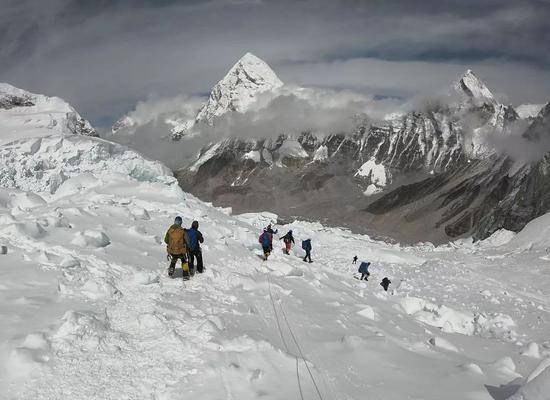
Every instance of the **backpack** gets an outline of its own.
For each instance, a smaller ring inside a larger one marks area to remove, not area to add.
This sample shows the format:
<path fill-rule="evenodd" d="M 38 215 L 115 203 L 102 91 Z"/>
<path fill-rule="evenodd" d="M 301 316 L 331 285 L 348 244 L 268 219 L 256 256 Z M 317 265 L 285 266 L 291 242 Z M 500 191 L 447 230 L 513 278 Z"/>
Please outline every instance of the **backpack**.
<path fill-rule="evenodd" d="M 370 262 L 362 262 L 359 267 L 358 272 L 360 273 L 369 274 L 368 269 L 370 265 Z"/>
<path fill-rule="evenodd" d="M 302 249 L 306 251 L 310 251 L 311 249 L 311 245 L 310 240 L 303 240 L 302 243 Z"/>
<path fill-rule="evenodd" d="M 263 247 L 267 247 L 271 245 L 270 237 L 269 233 L 264 231 L 260 236 L 259 238 L 259 242 L 261 243 Z"/>
<path fill-rule="evenodd" d="M 185 230 L 180 227 L 170 228 L 168 232 L 169 232 L 168 251 L 171 254 L 184 254 L 187 252 L 186 245 L 185 234 Z"/>
<path fill-rule="evenodd" d="M 188 229 L 187 232 L 189 242 L 188 245 L 190 250 L 196 250 L 198 246 L 198 232 L 194 229 Z"/>

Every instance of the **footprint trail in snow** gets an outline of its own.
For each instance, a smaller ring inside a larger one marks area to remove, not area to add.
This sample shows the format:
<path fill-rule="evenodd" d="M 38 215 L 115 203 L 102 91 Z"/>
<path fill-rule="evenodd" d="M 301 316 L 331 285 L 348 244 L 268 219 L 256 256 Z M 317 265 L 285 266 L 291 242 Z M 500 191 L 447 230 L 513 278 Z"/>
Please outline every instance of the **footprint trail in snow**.
<path fill-rule="evenodd" d="M 101 173 L 73 170 L 52 194 L 46 181 L 20 183 L 20 189 L 0 189 L 0 240 L 10 251 L 0 258 L 0 398 L 11 399 L 372 399 L 492 399 L 513 388 L 522 396 L 548 386 L 550 349 L 548 304 L 550 281 L 544 243 L 536 236 L 500 234 L 478 245 L 463 241 L 436 248 L 428 244 L 409 247 L 389 244 L 315 223 L 295 222 L 278 230 L 292 229 L 297 239 L 312 237 L 314 264 L 303 263 L 301 249 L 295 248 L 286 256 L 277 247 L 267 262 L 260 261 L 257 240 L 261 228 L 277 218 L 272 214 L 260 213 L 231 216 L 228 210 L 215 208 L 181 192 L 174 178 L 162 175 L 162 168 L 133 160 L 132 168 L 124 166 L 129 157 L 119 156 L 117 173 L 106 167 Z M 206 241 L 203 247 L 206 271 L 187 282 L 166 277 L 167 262 L 162 237 L 176 214 L 182 216 L 186 225 L 198 219 Z M 354 254 L 372 263 L 369 282 L 352 279 L 356 267 L 350 263 Z M 388 293 L 384 292 L 378 282 L 386 276 L 393 280 Z M 69 150 L 62 156 L 69 159 L 87 153 Z M 92 148 L 102 142 L 91 140 Z"/>

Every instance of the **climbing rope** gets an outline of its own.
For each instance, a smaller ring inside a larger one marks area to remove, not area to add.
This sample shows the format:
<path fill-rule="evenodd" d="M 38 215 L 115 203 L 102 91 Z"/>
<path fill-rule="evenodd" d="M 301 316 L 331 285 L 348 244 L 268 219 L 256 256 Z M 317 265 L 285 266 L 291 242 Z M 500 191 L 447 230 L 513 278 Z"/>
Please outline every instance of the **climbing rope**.
<path fill-rule="evenodd" d="M 279 302 L 279 306 L 281 310 L 282 315 L 286 325 L 291 335 L 293 341 L 306 368 L 311 379 L 318 396 L 320 400 L 323 400 L 323 396 L 322 396 L 318 386 L 311 370 L 306 360 L 302 350 L 294 333 L 289 322 L 281 302 Z M 271 303 L 274 311 L 277 321 L 278 328 L 282 339 L 288 352 L 290 353 L 287 345 L 283 338 L 282 331 L 278 318 L 278 314 L 276 310 L 275 303 L 272 293 L 271 286 L 271 282 L 269 272 L 267 276 L 268 285 Z M 296 366 L 299 386 L 300 390 L 300 394 L 303 400 L 300 379 L 299 380 L 298 362 L 298 358 L 299 357 L 295 356 L 296 360 Z"/>
<path fill-rule="evenodd" d="M 271 303 L 275 317 L 278 330 L 283 344 L 288 354 L 292 354 L 287 344 L 283 334 L 278 314 L 276 309 L 275 302 L 273 298 L 271 287 L 271 283 L 270 281 L 269 274 L 268 272 L 267 277 L 269 294 Z M 301 400 L 304 400 L 302 389 L 300 376 L 299 371 L 299 363 L 298 356 L 294 355 L 296 363 L 296 373 L 298 386 Z"/>

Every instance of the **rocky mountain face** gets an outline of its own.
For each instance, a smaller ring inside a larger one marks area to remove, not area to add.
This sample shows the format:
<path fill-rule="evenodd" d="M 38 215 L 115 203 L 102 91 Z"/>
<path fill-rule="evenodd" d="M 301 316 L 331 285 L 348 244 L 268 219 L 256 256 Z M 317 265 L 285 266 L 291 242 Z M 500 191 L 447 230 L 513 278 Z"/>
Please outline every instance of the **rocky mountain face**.
<path fill-rule="evenodd" d="M 14 140 L 23 137 L 38 137 L 46 135 L 81 135 L 98 137 L 97 133 L 88 121 L 81 117 L 73 107 L 60 98 L 31 93 L 4 83 L 0 83 L 0 141 Z"/>
<path fill-rule="evenodd" d="M 247 53 L 233 66 L 224 78 L 215 85 L 206 104 L 201 109 L 197 114 L 196 121 L 212 124 L 215 118 L 224 114 L 229 111 L 245 112 L 254 102 L 256 95 L 264 92 L 273 91 L 283 86 L 282 82 L 268 65 L 262 60 L 250 53 Z"/>
<path fill-rule="evenodd" d="M 246 112 L 257 100 L 257 96 L 262 93 L 274 93 L 284 85 L 270 67 L 261 59 L 250 53 L 246 53 L 213 88 L 207 101 L 198 109 L 193 117 L 173 115 L 172 113 L 159 116 L 171 129 L 170 134 L 174 140 L 179 140 L 197 133 L 192 131 L 198 129 L 203 125 L 212 125 L 215 118 L 219 117 L 228 112 Z M 126 114 L 112 125 L 112 134 L 115 135 L 119 132 L 135 129 L 138 123 Z"/>
<path fill-rule="evenodd" d="M 232 206 L 236 212 L 268 209 L 288 218 L 295 216 L 316 219 L 365 231 L 379 233 L 406 241 L 427 240 L 439 242 L 470 234 L 482 238 L 501 227 L 516 230 L 546 208 L 524 210 L 515 216 L 504 211 L 517 202 L 517 193 L 525 191 L 536 167 L 523 166 L 519 168 L 510 160 L 495 153 L 488 144 L 487 136 L 504 137 L 511 134 L 519 117 L 512 107 L 500 104 L 488 87 L 469 69 L 453 86 L 447 99 L 401 115 L 392 115 L 383 121 L 371 122 L 360 120 L 353 132 L 319 136 L 306 132 L 295 137 L 280 135 L 276 140 L 228 139 L 205 147 L 195 162 L 177 173 L 181 186 L 201 197 L 221 205 Z M 235 79 L 225 87 L 226 92 L 239 93 L 239 82 Z M 541 117 L 534 120 L 531 126 L 536 126 Z M 234 111 L 229 106 L 224 112 Z M 210 100 L 218 97 L 214 92 Z"/>
<path fill-rule="evenodd" d="M 404 220 L 409 225 L 428 222 L 428 227 L 443 228 L 445 235 L 451 238 L 471 233 L 477 239 L 486 238 L 496 230 L 502 228 L 514 231 L 520 231 L 527 222 L 550 211 L 550 152 L 541 159 L 535 163 L 520 164 L 506 157 L 493 154 L 489 158 L 473 160 L 459 167 L 414 183 L 403 185 L 377 199 L 366 207 L 365 211 L 376 216 L 375 218 L 399 226 L 398 220 Z M 523 135 L 531 140 L 539 140 L 550 135 L 550 103 L 544 107 Z"/>
<path fill-rule="evenodd" d="M 390 114 L 380 122 L 358 117 L 354 129 L 348 132 L 317 134 L 305 131 L 297 135 L 284 134 L 273 127 L 273 139 L 224 139 L 204 147 L 196 159 L 176 174 L 181 186 L 201 198 L 220 205 L 233 207 L 235 212 L 271 210 L 286 218 L 296 217 L 314 219 L 359 230 L 391 236 L 403 241 L 429 240 L 440 242 L 470 234 L 482 238 L 503 227 L 515 230 L 547 209 L 540 203 L 543 193 L 532 194 L 533 180 L 539 182 L 544 174 L 535 178 L 536 171 L 544 171 L 544 165 L 518 165 L 509 159 L 496 153 L 490 142 L 515 134 L 520 120 L 525 124 L 513 107 L 500 104 L 487 86 L 469 69 L 451 88 L 448 96 L 402 114 Z M 267 64 L 251 54 L 247 54 L 233 66 L 226 76 L 214 87 L 208 100 L 198 112 L 194 120 L 184 121 L 171 134 L 176 141 L 201 124 L 215 125 L 217 118 L 227 113 L 243 112 L 257 105 L 259 94 L 266 93 L 274 97 L 285 86 Z M 544 108 L 536 118 L 530 117 L 529 124 L 534 132 L 545 131 Z M 520 211 L 516 205 L 523 192 L 525 207 Z M 529 201 L 540 201 L 535 208 L 526 210 Z M 124 127 L 132 122 L 122 119 L 118 125 Z M 526 131 L 525 135 L 539 136 Z M 518 214 L 509 213 L 512 207 Z"/>

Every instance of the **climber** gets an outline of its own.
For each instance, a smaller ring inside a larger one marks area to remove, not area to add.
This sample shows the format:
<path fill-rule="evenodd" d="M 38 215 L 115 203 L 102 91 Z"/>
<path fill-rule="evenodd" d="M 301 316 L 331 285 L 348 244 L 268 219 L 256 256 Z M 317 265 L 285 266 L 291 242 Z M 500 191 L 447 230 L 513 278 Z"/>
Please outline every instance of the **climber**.
<path fill-rule="evenodd" d="M 291 246 L 295 243 L 293 235 L 292 230 L 290 230 L 279 240 L 283 240 L 285 244 L 285 248 L 284 251 L 287 255 L 290 254 Z"/>
<path fill-rule="evenodd" d="M 358 257 L 356 254 L 353 258 L 353 262 L 351 263 L 356 264 L 357 263 Z"/>
<path fill-rule="evenodd" d="M 188 241 L 187 244 L 187 252 L 189 263 L 189 267 L 191 276 L 193 276 L 195 272 L 195 267 L 194 263 L 196 257 L 197 263 L 196 268 L 196 272 L 203 273 L 204 268 L 203 264 L 202 251 L 200 245 L 204 240 L 202 233 L 198 229 L 199 225 L 198 221 L 193 221 L 191 227 L 192 228 L 187 229 L 186 232 Z"/>
<path fill-rule="evenodd" d="M 173 277 L 176 264 L 178 259 L 182 261 L 183 277 L 184 281 L 189 279 L 189 267 L 187 261 L 187 246 L 188 240 L 186 231 L 182 227 L 182 218 L 178 216 L 174 219 L 174 224 L 167 230 L 164 241 L 167 245 L 167 251 L 170 262 L 168 276 Z"/>
<path fill-rule="evenodd" d="M 391 283 L 391 281 L 386 277 L 384 277 L 380 284 L 384 289 L 387 293 L 388 288 Z"/>
<path fill-rule="evenodd" d="M 309 263 L 312 263 L 311 256 L 312 245 L 311 244 L 311 239 L 307 239 L 302 241 L 302 248 L 306 253 L 303 259 L 304 262 L 308 260 L 309 258 Z"/>
<path fill-rule="evenodd" d="M 259 237 L 259 242 L 262 246 L 263 251 L 264 255 L 264 261 L 266 261 L 272 250 L 272 246 L 273 234 L 277 232 L 272 230 L 271 225 L 268 225 Z"/>
<path fill-rule="evenodd" d="M 368 269 L 370 265 L 370 262 L 361 262 L 361 263 L 359 267 L 358 272 L 361 273 L 361 276 L 360 280 L 364 280 L 368 281 L 368 277 L 370 276 L 370 271 L 369 273 Z"/>

